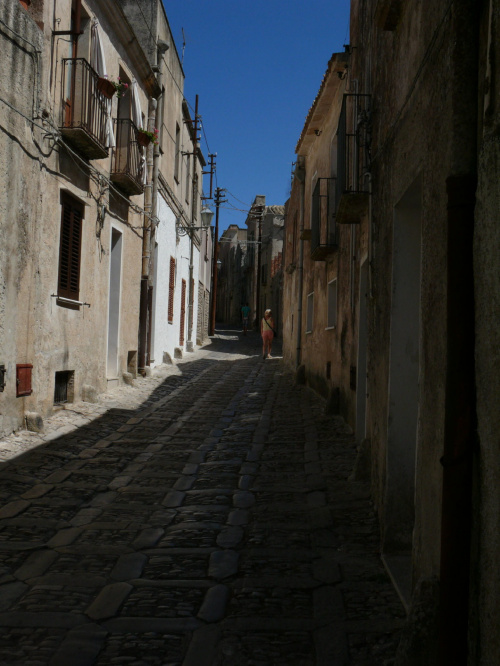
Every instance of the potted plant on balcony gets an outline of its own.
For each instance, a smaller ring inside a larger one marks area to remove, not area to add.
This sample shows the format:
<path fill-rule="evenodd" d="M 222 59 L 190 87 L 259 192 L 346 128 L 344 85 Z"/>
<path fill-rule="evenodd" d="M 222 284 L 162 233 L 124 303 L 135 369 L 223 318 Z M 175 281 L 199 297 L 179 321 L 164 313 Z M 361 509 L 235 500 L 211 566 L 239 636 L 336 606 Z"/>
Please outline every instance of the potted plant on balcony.
<path fill-rule="evenodd" d="M 153 132 L 150 132 L 140 127 L 137 132 L 137 140 L 139 144 L 144 147 L 148 146 L 150 142 L 151 143 L 156 144 L 158 143 L 158 135 L 159 131 L 155 128 Z"/>
<path fill-rule="evenodd" d="M 126 93 L 128 89 L 129 85 L 128 83 L 122 81 L 120 77 L 118 77 L 118 81 L 117 82 L 113 82 L 115 86 L 115 91 L 118 98 L 123 97 Z"/>
<path fill-rule="evenodd" d="M 128 87 L 128 83 L 122 82 L 120 77 L 118 77 L 118 81 L 116 82 L 105 77 L 99 77 L 97 83 L 97 90 L 103 95 L 109 99 L 111 99 L 115 94 L 119 97 L 123 97 L 127 91 Z"/>

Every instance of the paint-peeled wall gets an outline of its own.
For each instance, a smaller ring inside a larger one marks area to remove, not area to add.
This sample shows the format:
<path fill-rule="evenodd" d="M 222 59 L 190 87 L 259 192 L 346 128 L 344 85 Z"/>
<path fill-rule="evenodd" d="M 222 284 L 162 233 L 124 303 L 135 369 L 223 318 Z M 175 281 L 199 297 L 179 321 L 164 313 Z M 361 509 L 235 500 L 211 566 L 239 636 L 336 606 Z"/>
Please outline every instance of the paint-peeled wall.
<path fill-rule="evenodd" d="M 2 24 L 0 28 L 0 49 L 4 74 L 0 80 L 0 192 L 0 365 L 5 366 L 5 388 L 0 394 L 0 435 L 22 426 L 25 407 L 30 398 L 16 397 L 16 364 L 33 363 L 33 337 L 39 325 L 35 315 L 34 295 L 26 292 L 26 285 L 37 273 L 37 255 L 40 243 L 44 242 L 37 225 L 42 209 L 42 188 L 33 187 L 33 183 L 48 183 L 47 174 L 38 159 L 42 157 L 33 141 L 34 136 L 43 144 L 43 128 L 34 128 L 33 135 L 26 117 L 31 118 L 39 107 L 44 69 L 40 53 L 44 39 L 37 25 L 22 8 L 19 2 L 2 2 Z"/>

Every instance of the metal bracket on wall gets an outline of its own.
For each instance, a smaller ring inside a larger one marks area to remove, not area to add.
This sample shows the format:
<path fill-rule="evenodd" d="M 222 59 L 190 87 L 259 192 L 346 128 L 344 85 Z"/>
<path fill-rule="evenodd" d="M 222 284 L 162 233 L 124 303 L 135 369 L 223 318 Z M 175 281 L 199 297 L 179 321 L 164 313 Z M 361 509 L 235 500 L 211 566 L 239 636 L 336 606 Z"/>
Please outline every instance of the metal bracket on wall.
<path fill-rule="evenodd" d="M 0 392 L 3 392 L 6 384 L 5 385 L 5 380 L 6 370 L 5 365 L 1 364 L 0 367 Z"/>

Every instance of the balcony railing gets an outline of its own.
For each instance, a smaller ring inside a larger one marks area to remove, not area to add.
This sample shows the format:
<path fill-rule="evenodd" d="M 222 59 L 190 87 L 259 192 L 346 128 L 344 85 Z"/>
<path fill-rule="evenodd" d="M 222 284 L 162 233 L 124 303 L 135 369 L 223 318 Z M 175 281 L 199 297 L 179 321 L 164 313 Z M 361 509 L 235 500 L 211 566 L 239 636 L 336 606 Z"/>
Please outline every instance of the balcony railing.
<path fill-rule="evenodd" d="M 108 156 L 108 150 L 106 146 L 106 134 L 107 100 L 97 89 L 98 76 L 87 61 L 81 58 L 74 59 L 63 59 L 63 96 L 62 105 L 61 134 L 85 156 L 90 159 L 100 159 Z"/>
<path fill-rule="evenodd" d="M 331 253 L 338 247 L 338 232 L 336 222 L 336 209 L 335 205 L 336 185 L 336 178 L 319 178 L 314 189 L 312 200 L 311 223 L 311 258 L 314 260 L 322 260 Z"/>
<path fill-rule="evenodd" d="M 129 119 L 115 120 L 116 136 L 116 146 L 113 154 L 110 178 L 116 184 L 128 195 L 133 195 L 142 194 L 144 190 L 143 171 L 146 167 L 145 161 L 141 160 L 142 155 L 141 151 L 146 149 L 140 147 L 137 141 L 137 129 L 134 123 Z"/>
<path fill-rule="evenodd" d="M 345 94 L 339 121 L 337 136 L 337 180 L 336 191 L 337 223 L 359 223 L 367 208 L 368 200 L 368 182 L 366 176 L 370 167 L 371 119 L 370 95 L 360 94 Z"/>

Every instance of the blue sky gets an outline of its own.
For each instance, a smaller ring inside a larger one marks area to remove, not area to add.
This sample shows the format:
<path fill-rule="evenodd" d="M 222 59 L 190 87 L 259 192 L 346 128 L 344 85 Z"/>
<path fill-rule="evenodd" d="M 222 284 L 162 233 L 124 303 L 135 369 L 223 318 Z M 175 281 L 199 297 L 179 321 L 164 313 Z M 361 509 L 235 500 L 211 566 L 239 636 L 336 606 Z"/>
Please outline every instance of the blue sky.
<path fill-rule="evenodd" d="M 190 0 L 163 0 L 178 52 L 182 57 L 184 28 L 185 42 L 183 65 L 185 76 L 185 97 L 194 110 L 195 96 L 199 94 L 199 112 L 203 121 L 202 149 L 206 157 L 208 152 L 217 153 L 217 185 L 228 190 L 226 197 L 229 201 L 220 208 L 220 231 L 232 223 L 244 227 L 245 212 L 257 194 L 266 194 L 266 203 L 283 205 L 289 195 L 294 151 L 308 112 L 318 91 L 332 53 L 343 51 L 343 45 L 348 42 L 349 0 Z M 207 177 L 204 185 L 206 191 L 209 185 Z"/>

